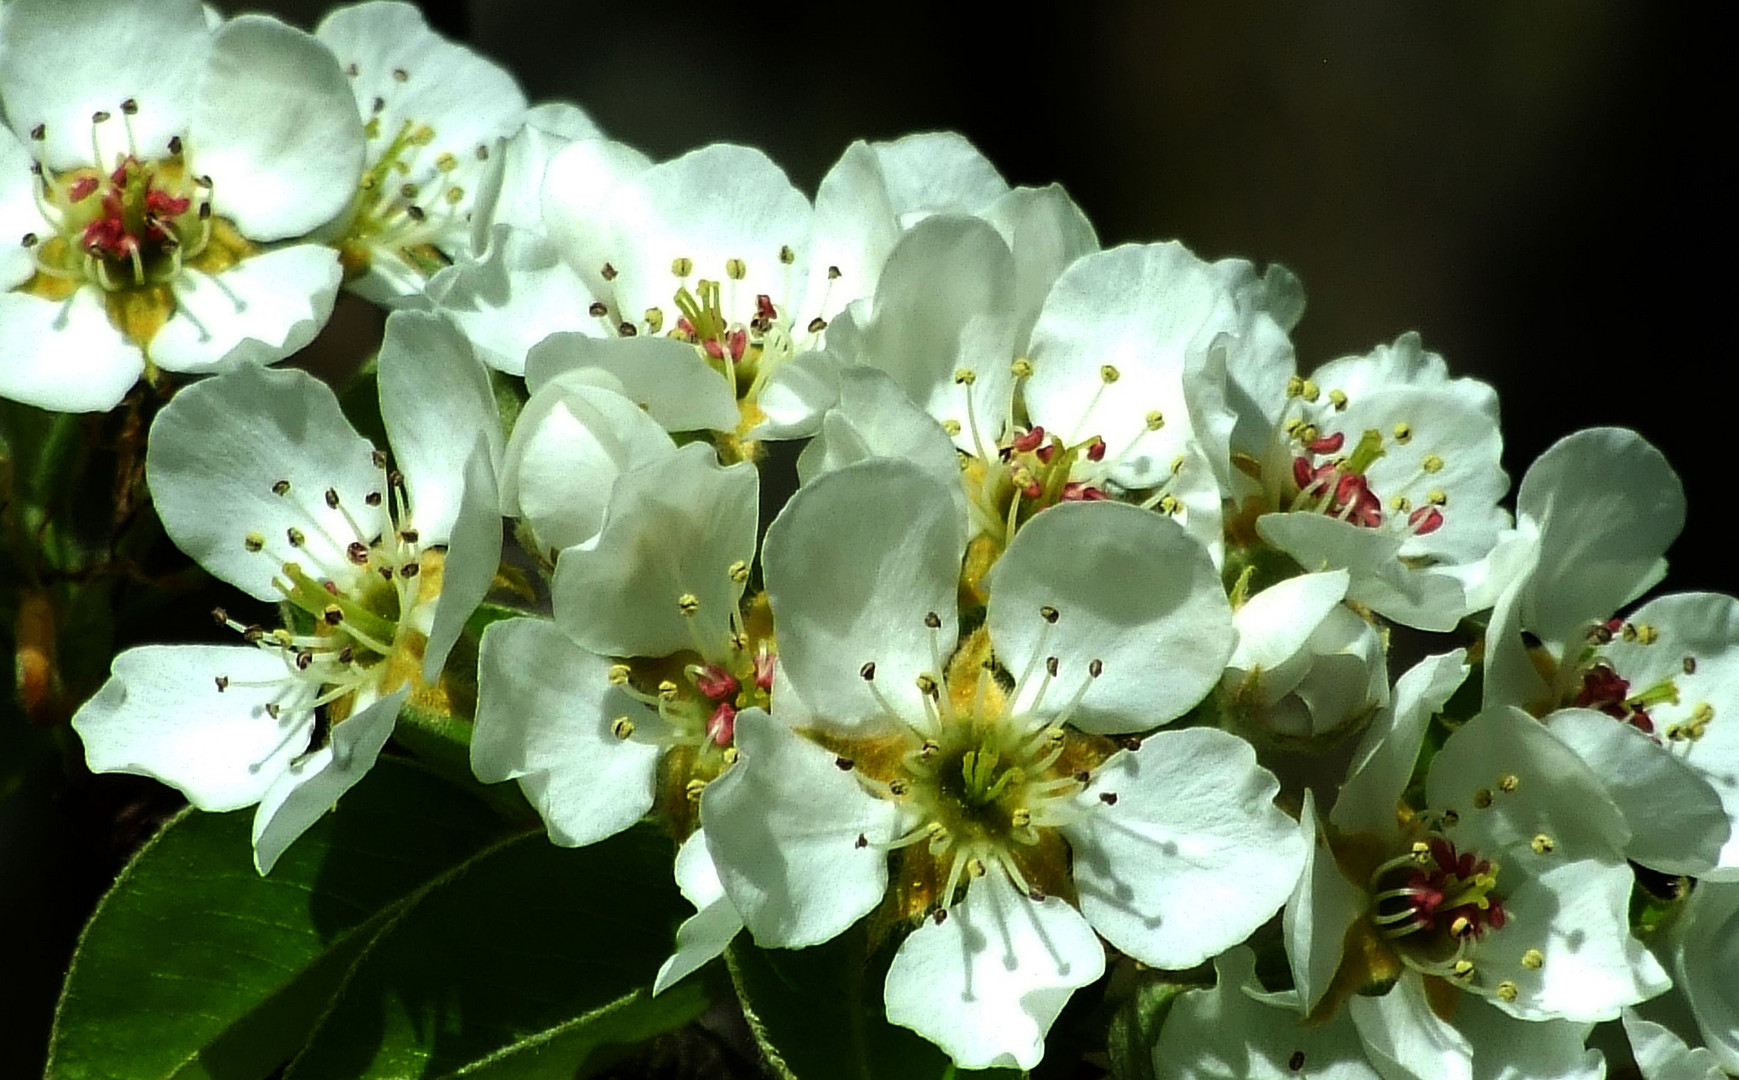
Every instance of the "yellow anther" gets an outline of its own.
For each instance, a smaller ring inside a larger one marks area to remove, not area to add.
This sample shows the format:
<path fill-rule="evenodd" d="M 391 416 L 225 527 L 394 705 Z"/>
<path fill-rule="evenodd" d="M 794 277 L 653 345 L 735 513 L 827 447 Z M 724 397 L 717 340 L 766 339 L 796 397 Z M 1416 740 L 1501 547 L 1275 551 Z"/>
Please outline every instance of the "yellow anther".
<path fill-rule="evenodd" d="M 675 682 L 667 679 L 662 681 L 658 684 L 658 697 L 665 702 L 673 701 L 679 693 L 679 687 Z"/>
<path fill-rule="evenodd" d="M 1314 403 L 1319 399 L 1320 391 L 1317 385 L 1312 381 L 1307 379 L 1303 381 L 1300 390 L 1300 395 L 1306 402 Z"/>
<path fill-rule="evenodd" d="M 1032 366 L 1029 360 L 1025 358 L 1018 358 L 1011 365 L 1011 371 L 1014 376 L 1018 378 L 1026 378 L 1031 376 L 1033 372 Z"/>
<path fill-rule="evenodd" d="M 1120 377 L 1120 372 L 1116 367 L 1110 364 L 1103 364 L 1100 369 L 1100 373 L 1102 380 L 1105 384 L 1111 384 L 1117 382 Z"/>
<path fill-rule="evenodd" d="M 725 267 L 726 276 L 734 281 L 742 281 L 746 275 L 746 265 L 741 258 L 731 258 L 726 260 Z"/>
<path fill-rule="evenodd" d="M 1488 808 L 1492 805 L 1493 797 L 1490 790 L 1482 787 L 1476 790 L 1473 794 L 1472 801 L 1474 806 L 1479 809 L 1484 809 Z"/>
<path fill-rule="evenodd" d="M 1010 815 L 1010 823 L 1013 827 L 1020 828 L 1030 825 L 1031 821 L 1031 811 L 1023 806 L 1012 811 Z"/>
<path fill-rule="evenodd" d="M 680 612 L 685 616 L 692 616 L 697 614 L 700 604 L 698 597 L 691 593 L 686 593 L 679 596 L 677 603 Z"/>
<path fill-rule="evenodd" d="M 1438 454 L 1431 454 L 1423 458 L 1421 464 L 1422 469 L 1429 474 L 1434 474 L 1440 471 L 1444 465 L 1443 459 Z"/>
<path fill-rule="evenodd" d="M 1344 391 L 1337 388 L 1330 391 L 1328 395 L 1331 404 L 1336 411 L 1342 411 L 1347 407 L 1348 399 Z"/>
<path fill-rule="evenodd" d="M 1519 777 L 1514 774 L 1506 774 L 1499 778 L 1499 788 L 1502 792 L 1509 793 L 1515 792 L 1519 786 Z"/>
<path fill-rule="evenodd" d="M 1544 959 L 1543 953 L 1537 949 L 1529 949 L 1522 955 L 1521 962 L 1524 967 L 1530 970 L 1538 970 L 1543 967 Z"/>
<path fill-rule="evenodd" d="M 1465 979 L 1471 977 L 1475 969 L 1471 961 L 1464 959 L 1459 959 L 1453 966 L 1453 973 L 1458 978 Z"/>
<path fill-rule="evenodd" d="M 792 265 L 796 258 L 794 251 L 787 245 L 782 245 L 778 254 L 779 261 L 784 265 Z"/>
<path fill-rule="evenodd" d="M 444 173 L 452 172 L 458 165 L 458 161 L 455 155 L 450 152 L 444 152 L 436 158 L 436 166 L 438 170 Z"/>
<path fill-rule="evenodd" d="M 698 802 L 701 798 L 707 785 L 707 780 L 693 779 L 686 784 L 685 792 L 689 801 Z"/>
<path fill-rule="evenodd" d="M 1515 982 L 1505 979 L 1496 986 L 1496 996 L 1506 1003 L 1516 1001 L 1519 995 L 1519 988 Z"/>
<path fill-rule="evenodd" d="M 1163 513 L 1169 516 L 1175 516 L 1181 512 L 1183 507 L 1180 501 L 1175 496 L 1167 495 L 1160 499 L 1157 508 Z"/>
<path fill-rule="evenodd" d="M 732 563 L 727 571 L 732 581 L 738 584 L 746 583 L 750 576 L 750 568 L 747 562 L 739 560 Z"/>
<path fill-rule="evenodd" d="M 1300 430 L 1305 426 L 1304 421 L 1300 418 L 1295 417 L 1288 420 L 1284 426 L 1284 430 L 1289 437 L 1297 437 Z"/>
<path fill-rule="evenodd" d="M 661 332 L 664 316 L 660 307 L 650 307 L 644 311 L 644 320 L 646 324 L 648 333 L 655 335 Z"/>
<path fill-rule="evenodd" d="M 1421 863 L 1426 863 L 1432 860 L 1431 850 L 1428 844 L 1423 841 L 1415 841 L 1411 847 L 1411 854 L 1414 860 Z"/>
<path fill-rule="evenodd" d="M 928 696 L 936 693 L 938 688 L 937 680 L 927 672 L 917 676 L 915 683 L 920 692 Z"/>
<path fill-rule="evenodd" d="M 628 739 L 634 733 L 635 725 L 629 717 L 624 716 L 616 719 L 613 723 L 611 729 L 613 734 L 619 739 Z"/>
<path fill-rule="evenodd" d="M 691 259 L 684 257 L 678 257 L 672 260 L 671 269 L 673 275 L 679 278 L 686 278 L 693 272 L 693 264 Z"/>
<path fill-rule="evenodd" d="M 1147 431 L 1157 431 L 1163 428 L 1165 424 L 1164 416 L 1160 410 L 1152 410 L 1147 413 L 1145 419 Z"/>
<path fill-rule="evenodd" d="M 1555 850 L 1555 841 L 1546 834 L 1541 833 L 1536 835 L 1532 840 L 1530 846 L 1535 853 L 1542 855 L 1549 854 Z"/>
<path fill-rule="evenodd" d="M 1659 637 L 1658 629 L 1651 624 L 1636 624 L 1636 640 L 1639 644 L 1650 645 L 1656 642 Z"/>
<path fill-rule="evenodd" d="M 1453 919 L 1449 929 L 1452 937 L 1459 938 L 1467 936 L 1473 930 L 1473 923 L 1465 916 L 1458 916 Z"/>
<path fill-rule="evenodd" d="M 455 206 L 462 202 L 465 196 L 465 192 L 463 188 L 458 186 L 450 186 L 444 192 L 442 197 L 447 204 L 451 206 Z"/>
<path fill-rule="evenodd" d="M 1411 440 L 1413 432 L 1409 423 L 1401 422 L 1395 425 L 1392 430 L 1392 435 L 1396 442 L 1402 444 L 1406 444 Z"/>
<path fill-rule="evenodd" d="M 976 374 L 974 370 L 967 368 L 959 368 L 954 373 L 953 379 L 956 384 L 969 386 L 974 384 L 976 380 Z"/>
<path fill-rule="evenodd" d="M 974 878 L 981 878 L 985 876 L 987 872 L 987 866 L 981 859 L 974 857 L 969 859 L 966 865 L 966 870 L 967 874 Z"/>
<path fill-rule="evenodd" d="M 1427 502 L 1435 506 L 1441 507 L 1447 505 L 1447 494 L 1440 489 L 1434 489 L 1427 493 Z"/>
<path fill-rule="evenodd" d="M 723 749 L 722 757 L 726 765 L 734 765 L 740 757 L 740 753 L 734 745 Z"/>
<path fill-rule="evenodd" d="M 951 418 L 945 419 L 942 423 L 943 430 L 951 437 L 959 435 L 962 429 L 961 423 L 957 420 Z"/>
<path fill-rule="evenodd" d="M 257 532 L 249 532 L 244 538 L 244 547 L 247 551 L 256 553 L 262 551 L 265 541 L 265 537 L 261 534 Z"/>
<path fill-rule="evenodd" d="M 1411 508 L 1411 501 L 1404 495 L 1397 495 L 1391 499 L 1391 506 L 1394 511 L 1399 512 L 1408 512 Z"/>
<path fill-rule="evenodd" d="M 1302 396 L 1305 382 L 1301 376 L 1293 375 L 1288 378 L 1286 386 L 1285 393 L 1286 397 L 1291 398 L 1296 398 Z"/>
<path fill-rule="evenodd" d="M 1296 430 L 1294 437 L 1301 442 L 1312 443 L 1320 439 L 1320 430 L 1315 424 L 1305 424 Z"/>
<path fill-rule="evenodd" d="M 608 682 L 612 685 L 623 685 L 628 683 L 631 673 L 629 666 L 625 664 L 612 664 L 608 671 Z"/>

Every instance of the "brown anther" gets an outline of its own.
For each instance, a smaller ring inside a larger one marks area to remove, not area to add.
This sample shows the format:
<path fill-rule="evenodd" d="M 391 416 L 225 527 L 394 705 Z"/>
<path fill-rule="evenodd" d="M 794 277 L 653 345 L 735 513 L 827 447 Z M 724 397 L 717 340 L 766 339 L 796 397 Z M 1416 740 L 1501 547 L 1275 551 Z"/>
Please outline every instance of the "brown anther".
<path fill-rule="evenodd" d="M 1103 663 L 1101 659 L 1095 658 L 1090 661 L 1088 667 L 1088 672 L 1091 677 L 1096 679 L 1102 674 L 1103 668 Z"/>
<path fill-rule="evenodd" d="M 39 241 L 38 235 L 33 232 L 28 232 L 23 235 L 21 243 L 23 247 L 28 248 L 34 247 Z"/>
<path fill-rule="evenodd" d="M 340 500 L 338 492 L 333 488 L 328 488 L 323 495 L 327 506 L 331 509 L 337 509 L 340 504 Z"/>
<path fill-rule="evenodd" d="M 1089 783 L 1091 779 L 1091 775 L 1088 770 L 1082 769 L 1072 773 L 1072 778 L 1078 783 L 1084 785 Z"/>
<path fill-rule="evenodd" d="M 606 281 L 613 281 L 617 278 L 618 273 L 611 263 L 605 262 L 602 267 L 600 273 L 601 277 Z"/>
<path fill-rule="evenodd" d="M 322 618 L 325 623 L 331 626 L 337 626 L 341 624 L 344 618 L 342 610 L 337 604 L 326 606 L 322 612 Z"/>
<path fill-rule="evenodd" d="M 1306 1058 L 1305 1052 L 1301 1049 L 1293 1051 L 1288 1060 L 1288 1067 L 1290 1071 L 1295 1072 L 1301 1071 L 1304 1065 Z"/>
<path fill-rule="evenodd" d="M 229 683 L 229 678 L 225 675 L 218 675 L 215 679 L 216 690 L 221 693 L 227 690 Z"/>
<path fill-rule="evenodd" d="M 1484 787 L 1475 790 L 1472 797 L 1473 806 L 1479 809 L 1487 809 L 1492 805 L 1493 797 L 1490 790 Z"/>
<path fill-rule="evenodd" d="M 853 846 L 858 849 L 862 849 L 867 847 L 869 843 L 866 834 L 859 833 Z"/>
<path fill-rule="evenodd" d="M 842 771 L 849 771 L 855 766 L 854 760 L 841 756 L 835 758 L 835 766 Z"/>
<path fill-rule="evenodd" d="M 1052 677 L 1056 677 L 1060 668 L 1060 659 L 1055 656 L 1049 656 L 1045 658 L 1045 669 L 1047 674 Z"/>
<path fill-rule="evenodd" d="M 927 613 L 924 618 L 924 622 L 927 627 L 934 630 L 941 628 L 941 620 L 939 614 L 933 611 Z"/>
<path fill-rule="evenodd" d="M 30 129 L 29 136 L 34 141 L 42 141 L 45 136 L 45 127 L 43 123 L 39 123 Z"/>
<path fill-rule="evenodd" d="M 932 921 L 937 925 L 942 925 L 946 920 L 948 916 L 946 908 L 939 907 L 931 914 Z"/>
<path fill-rule="evenodd" d="M 605 317 L 608 313 L 607 305 L 600 301 L 593 301 L 588 308 L 588 313 L 593 317 Z"/>
<path fill-rule="evenodd" d="M 171 155 L 176 156 L 181 156 L 183 149 L 183 144 L 180 136 L 172 136 L 168 144 L 168 150 Z"/>
<path fill-rule="evenodd" d="M 795 252 L 787 245 L 782 245 L 779 251 L 778 256 L 780 263 L 786 265 L 792 265 L 795 260 Z"/>
<path fill-rule="evenodd" d="M 269 717 L 275 720 L 279 718 L 281 714 L 281 705 L 275 703 L 268 703 L 264 708 Z"/>
<path fill-rule="evenodd" d="M 220 626 L 227 626 L 229 622 L 229 616 L 227 610 L 222 607 L 214 607 L 210 613 L 215 623 Z"/>
<path fill-rule="evenodd" d="M 382 496 L 380 492 L 370 492 L 364 497 L 364 501 L 367 506 L 374 507 L 379 507 L 382 503 Z"/>
<path fill-rule="evenodd" d="M 350 664 L 354 659 L 355 654 L 353 646 L 347 645 L 341 649 L 337 655 L 337 659 L 339 663 L 346 665 Z"/>
<path fill-rule="evenodd" d="M 97 124 L 106 122 L 111 118 L 111 114 L 105 110 L 97 110 L 92 115 L 92 123 Z"/>
<path fill-rule="evenodd" d="M 405 212 L 407 217 L 414 221 L 420 222 L 426 219 L 426 211 L 419 205 L 412 204 L 406 207 Z"/>
<path fill-rule="evenodd" d="M 302 650 L 295 652 L 295 665 L 298 670 L 306 670 L 311 666 L 313 659 L 313 654 L 309 651 Z"/>
<path fill-rule="evenodd" d="M 420 572 L 420 564 L 415 561 L 408 561 L 399 568 L 398 573 L 401 578 L 406 579 L 416 577 Z"/>
<path fill-rule="evenodd" d="M 897 779 L 889 782 L 888 787 L 889 792 L 896 797 L 903 797 L 909 793 L 909 786 L 903 781 Z"/>
<path fill-rule="evenodd" d="M 825 330 L 828 324 L 822 317 L 817 317 L 808 322 L 807 329 L 810 334 L 819 333 Z"/>
<path fill-rule="evenodd" d="M 1049 605 L 1045 605 L 1040 608 L 1041 617 L 1048 623 L 1053 624 L 1057 623 L 1060 616 L 1058 609 Z"/>
<path fill-rule="evenodd" d="M 1683 672 L 1688 675 L 1695 674 L 1697 667 L 1697 662 L 1694 656 L 1687 656 L 1683 658 L 1682 667 Z"/>
<path fill-rule="evenodd" d="M 359 541 L 353 541 L 347 546 L 346 553 L 347 557 L 353 564 L 361 566 L 368 564 L 369 550 L 365 544 Z"/>
<path fill-rule="evenodd" d="M 408 81 L 408 73 L 404 68 L 395 69 L 392 73 L 393 79 L 398 82 L 403 83 Z"/>
<path fill-rule="evenodd" d="M 1124 735 L 1117 738 L 1117 742 L 1122 749 L 1131 752 L 1139 751 L 1142 746 L 1142 742 L 1140 738 L 1132 735 Z"/>
<path fill-rule="evenodd" d="M 400 531 L 398 535 L 401 541 L 408 545 L 414 545 L 418 543 L 420 535 L 419 531 L 413 528 L 408 528 Z"/>
<path fill-rule="evenodd" d="M 1108 806 L 1116 804 L 1118 797 L 1115 792 L 1100 792 L 1099 797 L 1100 801 Z"/>
<path fill-rule="evenodd" d="M 865 663 L 860 669 L 860 677 L 866 681 L 871 681 L 875 678 L 876 670 L 875 662 L 871 661 Z"/>
<path fill-rule="evenodd" d="M 305 542 L 305 534 L 299 529 L 293 526 L 286 529 L 286 534 L 287 540 L 292 547 L 301 547 Z"/>
<path fill-rule="evenodd" d="M 273 484 L 271 488 L 272 493 L 279 496 L 287 495 L 291 489 L 290 482 L 286 479 L 280 479 Z"/>

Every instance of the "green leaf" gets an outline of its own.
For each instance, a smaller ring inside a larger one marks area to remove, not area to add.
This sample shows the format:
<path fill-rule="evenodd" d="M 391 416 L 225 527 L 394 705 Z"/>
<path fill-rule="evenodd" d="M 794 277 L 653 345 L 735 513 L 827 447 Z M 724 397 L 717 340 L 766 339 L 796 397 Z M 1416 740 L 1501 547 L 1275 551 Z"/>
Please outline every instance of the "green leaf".
<path fill-rule="evenodd" d="M 1178 994 L 1199 986 L 1169 981 L 1156 973 L 1142 972 L 1132 993 L 1112 1015 L 1107 1036 L 1107 1052 L 1112 1064 L 1113 1076 L 1120 1080 L 1154 1080 L 1153 1051 L 1166 1017 Z"/>
<path fill-rule="evenodd" d="M 373 774 L 286 853 L 270 878 L 259 878 L 249 860 L 252 809 L 225 814 L 184 813 L 158 834 L 124 870 L 84 930 L 62 993 L 50 1049 L 49 1080 L 158 1077 L 210 1077 L 232 1080 L 264 1076 L 294 1053 L 340 984 L 350 964 L 394 914 L 498 840 L 499 824 L 476 803 L 420 770 L 383 760 Z"/>
<path fill-rule="evenodd" d="M 304 1051 L 293 1062 L 286 1078 L 444 1076 L 540 1035 L 586 1022 L 587 1017 L 618 1023 L 624 997 L 649 984 L 671 948 L 675 927 L 692 910 L 679 896 L 672 877 L 673 846 L 659 831 L 643 826 L 584 849 L 557 849 L 540 833 L 511 840 L 484 853 L 438 889 L 428 891 L 373 943 Z"/>
<path fill-rule="evenodd" d="M 377 358 L 371 356 L 337 392 L 341 410 L 357 432 L 379 449 L 387 449 L 388 441 L 380 408 Z"/>
<path fill-rule="evenodd" d="M 896 946 L 888 944 L 871 954 L 862 922 L 828 943 L 803 950 L 760 949 L 741 935 L 726 954 L 746 1017 L 775 1074 L 785 1080 L 942 1080 L 952 1077 L 1019 1078 L 1019 1070 L 958 1070 L 938 1048 L 912 1031 L 887 1022 L 881 989 Z"/>
<path fill-rule="evenodd" d="M 528 1037 L 454 1074 L 470 1080 L 573 1080 L 578 1075 L 591 1075 L 594 1066 L 611 1064 L 618 1056 L 610 1051 L 636 1044 L 679 1027 L 698 1017 L 714 1002 L 714 990 L 699 977 L 687 980 L 655 998 L 646 990 L 637 991 L 582 1017 Z"/>

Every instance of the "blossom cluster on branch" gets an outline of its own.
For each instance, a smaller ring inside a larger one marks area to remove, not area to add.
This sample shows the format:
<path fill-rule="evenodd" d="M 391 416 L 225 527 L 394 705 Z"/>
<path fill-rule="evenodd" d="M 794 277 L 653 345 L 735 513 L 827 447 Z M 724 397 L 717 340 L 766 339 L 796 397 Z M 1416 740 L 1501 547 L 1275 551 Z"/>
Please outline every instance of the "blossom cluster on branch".
<path fill-rule="evenodd" d="M 0 337 L 0 397 L 55 413 L 132 409 L 146 421 L 139 484 L 173 546 L 270 620 L 214 611 L 228 644 L 149 644 L 125 649 L 73 720 L 91 770 L 157 777 L 206 812 L 253 808 L 253 862 L 262 876 L 386 755 L 457 759 L 483 785 L 513 781 L 555 845 L 590 846 L 649 819 L 669 833 L 675 880 L 693 906 L 650 990 L 663 993 L 732 948 L 803 949 L 857 928 L 887 951 L 884 1012 L 966 1068 L 1035 1068 L 1070 997 L 1123 964 L 1174 976 L 1144 1075 L 1171 1077 L 1603 1077 L 1599 1022 L 1617 1021 L 1648 1080 L 1739 1072 L 1739 601 L 1726 595 L 1653 593 L 1685 516 L 1682 489 L 1664 458 L 1635 432 L 1599 427 L 1568 436 L 1527 468 L 1508 510 L 1497 395 L 1406 334 L 1365 354 L 1301 365 L 1288 338 L 1305 305 L 1293 274 L 1164 242 L 1105 247 L 1061 187 L 1011 187 L 965 139 L 945 132 L 850 145 L 810 197 L 758 149 L 717 143 L 662 162 L 604 135 L 572 104 L 528 105 L 508 73 L 428 29 L 413 6 L 378 0 L 336 9 L 310 34 L 263 16 L 218 17 L 193 0 L 6 0 L 0 13 Z M 384 441 L 359 433 L 354 395 L 286 365 L 324 326 L 342 289 L 391 310 L 365 386 Z"/>

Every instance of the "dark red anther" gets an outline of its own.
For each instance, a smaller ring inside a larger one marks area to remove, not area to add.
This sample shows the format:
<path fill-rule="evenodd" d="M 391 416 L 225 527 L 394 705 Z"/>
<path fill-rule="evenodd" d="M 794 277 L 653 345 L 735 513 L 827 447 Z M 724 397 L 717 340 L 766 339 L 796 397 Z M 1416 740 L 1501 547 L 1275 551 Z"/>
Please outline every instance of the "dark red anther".
<path fill-rule="evenodd" d="M 99 180 L 93 176 L 86 176 L 78 179 L 71 185 L 68 191 L 68 201 L 74 203 L 79 202 L 87 198 L 96 191 L 99 185 Z"/>
<path fill-rule="evenodd" d="M 81 237 L 83 249 L 117 259 L 130 257 L 131 253 L 137 246 L 137 240 L 130 235 L 117 217 L 104 217 L 90 222 L 85 228 Z"/>
<path fill-rule="evenodd" d="M 1655 725 L 1649 713 L 1644 710 L 1639 709 L 1634 711 L 1628 719 L 1629 724 L 1644 733 L 1652 736 L 1655 731 Z"/>
<path fill-rule="evenodd" d="M 158 189 L 153 189 L 147 192 L 145 202 L 147 211 L 157 217 L 170 218 L 179 216 L 187 211 L 191 204 L 191 199 L 184 197 L 176 197 Z"/>
<path fill-rule="evenodd" d="M 1301 456 L 1294 459 L 1293 466 L 1293 474 L 1295 482 L 1301 490 L 1308 490 L 1317 479 L 1318 473 L 1307 458 Z"/>
<path fill-rule="evenodd" d="M 1436 506 L 1425 506 L 1415 509 L 1409 516 L 1409 525 L 1415 535 L 1426 535 L 1435 531 L 1442 526 L 1444 519 L 1442 514 Z"/>
<path fill-rule="evenodd" d="M 754 666 L 755 673 L 754 680 L 756 684 L 761 690 L 770 692 L 773 685 L 776 661 L 776 657 L 770 653 L 762 652 L 755 657 Z"/>
<path fill-rule="evenodd" d="M 676 325 L 677 329 L 683 333 L 692 337 L 696 333 L 695 328 L 691 322 L 686 317 L 678 318 Z"/>
<path fill-rule="evenodd" d="M 1086 451 L 1086 456 L 1089 461 L 1096 462 L 1102 461 L 1107 451 L 1106 442 L 1096 435 L 1089 444 Z"/>
<path fill-rule="evenodd" d="M 1356 525 L 1373 528 L 1381 524 L 1381 503 L 1371 491 L 1364 475 L 1348 474 L 1340 477 L 1336 484 L 1334 500 L 1336 514 L 1345 513 L 1347 508 L 1352 507 L 1346 519 Z"/>
<path fill-rule="evenodd" d="M 703 349 L 710 358 L 716 360 L 723 360 L 724 356 L 724 351 L 723 347 L 719 341 L 715 339 L 709 339 L 702 344 Z"/>
<path fill-rule="evenodd" d="M 739 328 L 728 332 L 727 339 L 730 355 L 733 363 L 740 362 L 745 354 L 748 341 L 747 330 Z"/>
<path fill-rule="evenodd" d="M 777 310 L 770 297 L 766 294 L 758 294 L 756 300 L 756 312 L 758 318 L 769 323 L 777 317 Z"/>
<path fill-rule="evenodd" d="M 1630 683 L 1605 664 L 1596 664 L 1583 674 L 1583 684 L 1574 701 L 1575 706 L 1596 709 L 1618 719 L 1627 719 L 1632 711 L 1626 704 Z"/>
<path fill-rule="evenodd" d="M 1333 454 L 1341 450 L 1345 441 L 1344 433 L 1336 433 L 1331 435 L 1318 438 L 1308 444 L 1307 447 L 1312 453 L 1320 455 Z"/>
<path fill-rule="evenodd" d="M 1083 482 L 1072 481 L 1065 484 L 1060 499 L 1064 501 L 1100 501 L 1108 498 L 1107 494 L 1101 489 Z"/>
<path fill-rule="evenodd" d="M 740 688 L 739 682 L 733 675 L 716 665 L 708 665 L 695 676 L 695 685 L 705 697 L 714 701 L 734 698 Z"/>
<path fill-rule="evenodd" d="M 731 745 L 734 739 L 734 728 L 737 711 L 733 704 L 726 702 L 719 702 L 706 724 L 706 737 L 717 746 L 724 747 Z"/>
<path fill-rule="evenodd" d="M 1014 437 L 1011 444 L 1015 451 L 1024 453 L 1033 451 L 1043 444 L 1045 437 L 1044 427 L 1036 425 L 1030 429 Z"/>
<path fill-rule="evenodd" d="M 1048 464 L 1053 460 L 1059 450 L 1063 448 L 1060 440 L 1053 439 L 1049 444 L 1039 447 L 1035 453 L 1041 463 Z"/>

